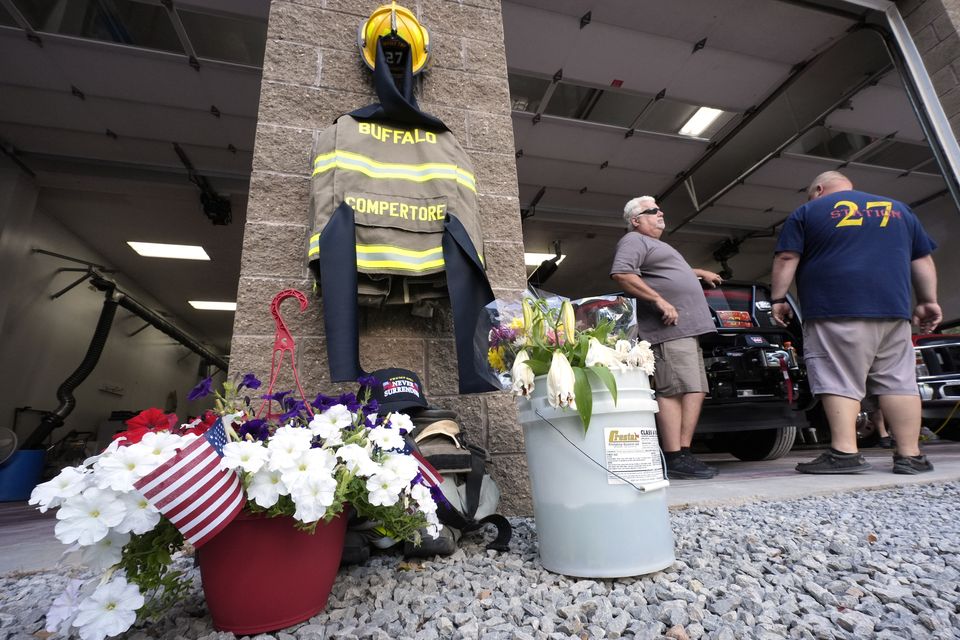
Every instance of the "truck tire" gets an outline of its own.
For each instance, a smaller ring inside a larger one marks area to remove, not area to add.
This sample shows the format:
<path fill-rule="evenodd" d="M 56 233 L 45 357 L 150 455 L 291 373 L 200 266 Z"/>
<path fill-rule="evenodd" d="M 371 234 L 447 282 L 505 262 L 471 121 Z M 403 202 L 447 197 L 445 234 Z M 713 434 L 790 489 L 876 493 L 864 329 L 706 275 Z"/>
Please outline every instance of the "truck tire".
<path fill-rule="evenodd" d="M 768 429 L 727 433 L 723 439 L 726 445 L 726 450 L 740 460 L 747 461 L 775 460 L 785 455 L 793 446 L 796 437 L 797 427 L 792 425 L 777 429 Z"/>

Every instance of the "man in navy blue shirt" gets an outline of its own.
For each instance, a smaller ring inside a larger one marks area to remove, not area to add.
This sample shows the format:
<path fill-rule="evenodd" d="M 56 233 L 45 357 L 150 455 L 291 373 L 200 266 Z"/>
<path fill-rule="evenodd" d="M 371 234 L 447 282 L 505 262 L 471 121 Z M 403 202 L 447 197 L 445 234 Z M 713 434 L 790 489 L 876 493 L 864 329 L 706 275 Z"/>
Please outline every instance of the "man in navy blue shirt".
<path fill-rule="evenodd" d="M 797 472 L 822 474 L 855 473 L 871 468 L 857 449 L 855 424 L 861 401 L 867 395 L 877 395 L 881 409 L 897 443 L 893 473 L 916 474 L 933 470 L 932 464 L 919 452 L 918 441 L 921 424 L 921 403 L 916 382 L 915 360 L 910 333 L 910 318 L 924 332 L 929 332 L 943 319 L 936 292 L 936 270 L 931 254 L 936 246 L 911 210 L 899 201 L 854 190 L 849 178 L 832 170 L 816 177 L 808 190 L 808 202 L 792 213 L 782 228 L 776 248 L 772 275 L 773 319 L 784 327 L 792 312 L 784 297 L 795 275 L 803 318 L 804 358 L 813 392 L 821 400 L 831 430 L 832 448 L 811 462 L 797 464 Z M 916 306 L 911 303 L 911 281 L 916 297 Z"/>

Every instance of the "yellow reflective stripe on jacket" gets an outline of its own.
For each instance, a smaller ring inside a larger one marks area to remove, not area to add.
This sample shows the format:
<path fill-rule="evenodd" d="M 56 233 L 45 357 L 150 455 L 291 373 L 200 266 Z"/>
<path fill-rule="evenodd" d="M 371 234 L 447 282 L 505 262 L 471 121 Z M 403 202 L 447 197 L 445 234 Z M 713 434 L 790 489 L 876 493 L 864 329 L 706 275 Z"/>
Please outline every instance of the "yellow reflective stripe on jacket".
<path fill-rule="evenodd" d="M 437 268 L 444 265 L 442 245 L 424 250 L 415 250 L 389 245 L 372 245 L 356 244 L 357 266 L 367 268 L 385 268 L 415 272 L 419 272 Z M 309 260 L 316 259 L 319 255 L 319 245 L 320 233 L 311 236 L 308 254 Z M 479 256 L 482 264 L 483 257 Z"/>
<path fill-rule="evenodd" d="M 319 155 L 314 159 L 314 167 L 312 175 L 317 175 L 333 169 L 339 169 L 359 172 L 373 179 L 399 179 L 417 182 L 424 182 L 432 180 L 453 180 L 476 193 L 475 178 L 473 174 L 454 164 L 442 163 L 409 164 L 380 162 L 366 156 L 346 151 L 338 150 Z"/>

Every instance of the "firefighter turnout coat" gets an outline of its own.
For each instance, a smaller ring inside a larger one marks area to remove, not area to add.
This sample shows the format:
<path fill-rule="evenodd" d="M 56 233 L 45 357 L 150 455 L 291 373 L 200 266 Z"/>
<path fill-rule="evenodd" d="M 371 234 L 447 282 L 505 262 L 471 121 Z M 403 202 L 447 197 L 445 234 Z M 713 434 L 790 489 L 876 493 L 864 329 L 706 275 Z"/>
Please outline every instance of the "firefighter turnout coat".
<path fill-rule="evenodd" d="M 476 181 L 469 159 L 451 132 L 438 120 L 419 111 L 411 94 L 402 97 L 404 111 L 391 118 L 390 102 L 401 96 L 391 80 L 386 87 L 382 76 L 376 82 L 381 103 L 342 116 L 318 136 L 312 170 L 310 207 L 313 224 L 307 260 L 321 285 L 331 374 L 333 381 L 355 380 L 361 373 L 358 351 L 357 302 L 372 305 L 415 303 L 430 299 L 451 297 L 462 393 L 493 390 L 486 377 L 486 349 L 481 343 L 483 306 L 493 300 L 483 262 L 483 242 L 477 203 Z"/>

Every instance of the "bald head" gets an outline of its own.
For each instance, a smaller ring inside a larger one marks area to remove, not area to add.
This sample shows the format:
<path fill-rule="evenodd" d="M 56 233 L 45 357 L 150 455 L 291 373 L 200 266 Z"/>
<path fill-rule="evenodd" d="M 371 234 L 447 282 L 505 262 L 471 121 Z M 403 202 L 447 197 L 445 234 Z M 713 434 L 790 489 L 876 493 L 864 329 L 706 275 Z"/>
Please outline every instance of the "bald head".
<path fill-rule="evenodd" d="M 808 199 L 812 200 L 835 192 L 853 189 L 853 183 L 843 174 L 836 171 L 827 171 L 817 176 L 811 183 L 807 191 Z"/>

